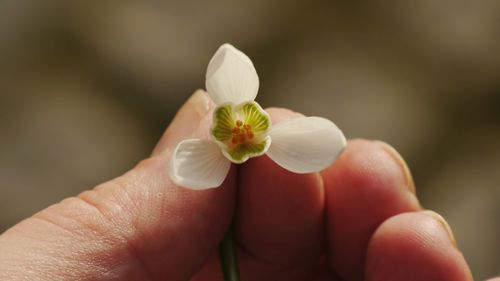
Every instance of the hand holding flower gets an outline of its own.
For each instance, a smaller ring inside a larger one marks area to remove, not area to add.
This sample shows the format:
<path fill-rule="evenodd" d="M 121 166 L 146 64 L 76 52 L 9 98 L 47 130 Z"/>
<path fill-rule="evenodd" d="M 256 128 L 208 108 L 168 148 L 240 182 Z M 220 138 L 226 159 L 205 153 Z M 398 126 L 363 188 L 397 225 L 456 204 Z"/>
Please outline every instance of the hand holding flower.
<path fill-rule="evenodd" d="M 407 280 L 472 281 L 467 264 L 455 245 L 445 221 L 434 213 L 422 210 L 415 195 L 413 183 L 403 160 L 393 149 L 382 143 L 364 140 L 351 140 L 336 161 L 320 173 L 297 174 L 282 168 L 266 155 L 250 159 L 236 169 L 231 168 L 218 188 L 199 191 L 178 187 L 168 174 L 177 144 L 187 139 L 202 139 L 211 128 L 214 105 L 203 91 L 198 91 L 180 110 L 151 156 L 125 174 L 77 196 L 69 198 L 40 212 L 9 229 L 0 236 L 0 280 L 98 280 L 127 280 L 218 281 L 222 280 L 217 254 L 217 247 L 233 220 L 241 280 L 311 280 L 378 281 Z M 266 109 L 275 129 L 299 117 L 287 109 Z"/>

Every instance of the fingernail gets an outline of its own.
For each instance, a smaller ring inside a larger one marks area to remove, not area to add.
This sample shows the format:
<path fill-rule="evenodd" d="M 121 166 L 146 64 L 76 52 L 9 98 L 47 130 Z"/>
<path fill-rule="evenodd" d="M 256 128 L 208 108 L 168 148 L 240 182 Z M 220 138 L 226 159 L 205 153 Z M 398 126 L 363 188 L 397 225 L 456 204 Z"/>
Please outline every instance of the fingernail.
<path fill-rule="evenodd" d="M 409 168 L 408 166 L 402 157 L 393 147 L 386 143 L 382 141 L 374 141 L 377 143 L 382 146 L 385 151 L 398 163 L 402 170 L 405 178 L 406 185 L 411 192 L 415 194 L 416 194 L 416 190 L 414 181 Z"/>
<path fill-rule="evenodd" d="M 201 119 L 202 118 L 210 111 L 211 107 L 211 101 L 205 91 L 199 89 L 188 99 L 187 103 L 190 104 L 197 113 L 199 118 Z"/>
<path fill-rule="evenodd" d="M 426 210 L 422 212 L 433 218 L 439 222 L 442 226 L 446 232 L 450 240 L 455 248 L 457 248 L 457 244 L 451 228 L 444 218 L 439 214 L 431 210 Z"/>
<path fill-rule="evenodd" d="M 183 139 L 190 136 L 198 127 L 201 120 L 207 115 L 210 110 L 210 100 L 208 96 L 205 91 L 201 90 L 196 90 L 186 102 L 179 110 L 176 115 L 174 119 L 167 130 L 166 137 L 170 140 L 169 143 L 178 139 Z"/>
<path fill-rule="evenodd" d="M 179 110 L 156 146 L 152 154 L 155 155 L 174 147 L 182 140 L 190 137 L 198 129 L 200 122 L 210 111 L 213 105 L 213 104 L 205 91 L 201 90 L 196 90 Z"/>

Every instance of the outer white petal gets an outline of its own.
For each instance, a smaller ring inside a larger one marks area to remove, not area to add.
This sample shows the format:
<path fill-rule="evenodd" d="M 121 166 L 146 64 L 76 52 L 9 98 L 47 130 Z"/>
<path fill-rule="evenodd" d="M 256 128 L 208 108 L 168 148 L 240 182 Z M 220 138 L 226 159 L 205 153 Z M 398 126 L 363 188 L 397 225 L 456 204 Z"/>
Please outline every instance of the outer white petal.
<path fill-rule="evenodd" d="M 220 186 L 224 180 L 230 168 L 230 161 L 224 157 L 219 146 L 211 140 L 189 139 L 179 143 L 172 155 L 172 160 L 170 170 L 170 174 L 171 178 L 177 185 L 191 189 L 196 189 L 198 190 L 212 188 Z"/>
<path fill-rule="evenodd" d="M 209 63 L 206 75 L 206 86 L 208 94 L 217 105 L 229 102 L 235 104 L 239 104 L 248 101 L 253 101 L 257 94 L 259 86 L 259 80 L 255 69 L 250 59 L 242 52 L 231 45 L 226 43 L 219 48 Z"/>
<path fill-rule="evenodd" d="M 330 165 L 344 148 L 346 144 L 346 140 L 342 132 L 338 129 L 336 125 L 327 119 L 319 117 L 300 117 L 281 122 L 274 126 L 270 132 L 272 143 L 267 153 L 268 156 L 281 166 L 286 169 L 296 173 L 308 173 L 321 171 Z"/>

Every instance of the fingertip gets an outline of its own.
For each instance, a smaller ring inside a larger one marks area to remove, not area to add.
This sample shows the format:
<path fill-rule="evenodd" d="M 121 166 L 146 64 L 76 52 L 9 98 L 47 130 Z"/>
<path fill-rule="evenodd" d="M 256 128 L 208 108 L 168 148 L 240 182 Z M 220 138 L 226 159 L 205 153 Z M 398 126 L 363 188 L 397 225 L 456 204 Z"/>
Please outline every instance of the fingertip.
<path fill-rule="evenodd" d="M 448 235 L 448 237 L 453 246 L 458 249 L 458 248 L 454 235 L 450 226 L 444 218 L 439 214 L 434 211 L 430 210 L 423 210 L 425 211 L 421 211 L 421 213 L 429 216 L 433 218 L 438 222 L 441 223 L 442 228 Z"/>
<path fill-rule="evenodd" d="M 382 141 L 375 141 L 375 143 L 379 144 L 388 154 L 392 156 L 393 160 L 397 162 L 399 165 L 402 171 L 403 175 L 405 179 L 406 185 L 410 191 L 416 194 L 416 189 L 414 180 L 410 170 L 406 162 L 398 151 L 393 147 L 387 143 Z"/>
<path fill-rule="evenodd" d="M 152 155 L 155 156 L 165 151 L 169 148 L 173 148 L 179 142 L 195 134 L 199 127 L 203 119 L 207 117 L 214 106 L 213 102 L 204 90 L 199 89 L 198 88 L 180 108 L 153 150 Z"/>
<path fill-rule="evenodd" d="M 352 139 L 347 142 L 346 147 L 339 156 L 332 166 L 331 166 L 321 173 L 327 182 L 336 181 L 348 182 L 352 185 L 375 185 L 373 184 L 396 186 L 404 188 L 404 192 L 409 191 L 414 194 L 416 193 L 414 182 L 409 169 L 406 163 L 398 152 L 391 146 L 385 142 L 362 139 Z"/>
<path fill-rule="evenodd" d="M 345 279 L 352 280 L 362 279 L 366 257 L 366 250 L 371 236 L 377 227 L 386 219 L 400 213 L 419 210 L 420 206 L 408 179 L 407 174 L 401 164 L 402 159 L 398 160 L 386 147 L 378 142 L 359 139 L 349 141 L 345 149 L 333 165 L 322 173 L 326 193 L 327 227 L 331 269 Z"/>
<path fill-rule="evenodd" d="M 370 241 L 367 257 L 366 270 L 366 280 L 373 281 L 412 280 L 441 281 L 469 281 L 473 279 L 462 254 L 457 250 L 444 221 L 433 214 L 422 212 L 414 212 L 397 215 L 385 221 L 376 231 Z"/>

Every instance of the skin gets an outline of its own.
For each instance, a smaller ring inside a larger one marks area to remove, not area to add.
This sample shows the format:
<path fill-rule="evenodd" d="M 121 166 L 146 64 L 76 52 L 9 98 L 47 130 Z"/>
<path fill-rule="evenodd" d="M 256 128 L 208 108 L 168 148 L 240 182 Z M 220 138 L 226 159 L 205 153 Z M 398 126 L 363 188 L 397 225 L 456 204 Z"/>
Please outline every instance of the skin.
<path fill-rule="evenodd" d="M 205 137 L 210 124 L 212 104 L 204 92 L 198 91 L 182 107 L 149 158 L 142 161 L 126 174 L 45 209 L 11 228 L 0 236 L 0 280 L 222 280 L 217 255 L 217 247 L 234 219 L 241 280 L 305 280 L 368 281 L 415 280 L 466 281 L 472 279 L 469 269 L 444 219 L 435 213 L 422 210 L 415 195 L 415 187 L 405 163 L 396 151 L 384 143 L 365 140 L 350 140 L 345 150 L 333 165 L 321 173 L 300 175 L 282 169 L 265 156 L 251 159 L 243 165 L 233 167 L 225 181 L 219 188 L 202 191 L 194 191 L 174 186 L 168 175 L 171 153 L 180 140 L 195 137 Z M 274 123 L 298 116 L 289 110 L 273 108 L 268 110 Z"/>

